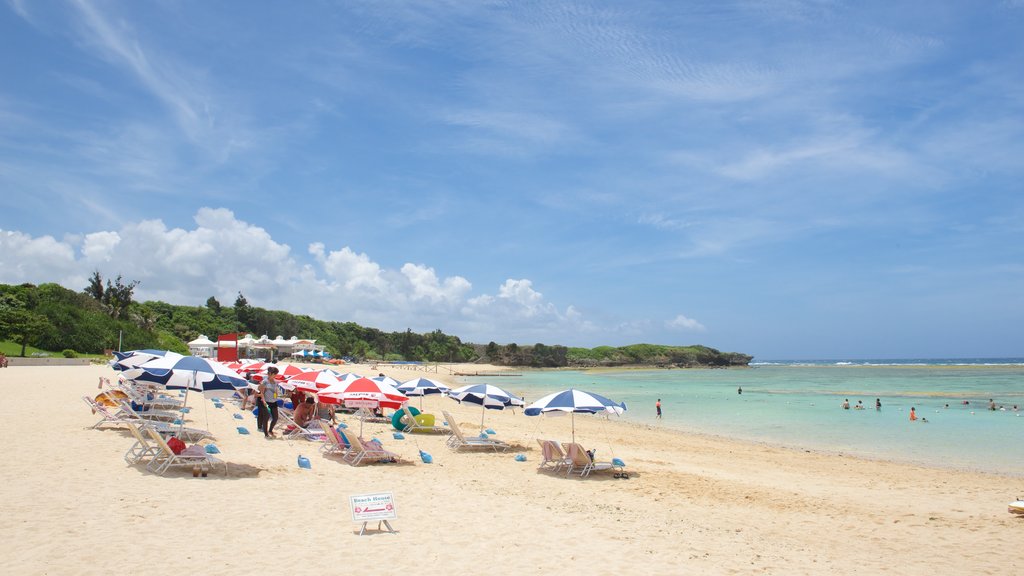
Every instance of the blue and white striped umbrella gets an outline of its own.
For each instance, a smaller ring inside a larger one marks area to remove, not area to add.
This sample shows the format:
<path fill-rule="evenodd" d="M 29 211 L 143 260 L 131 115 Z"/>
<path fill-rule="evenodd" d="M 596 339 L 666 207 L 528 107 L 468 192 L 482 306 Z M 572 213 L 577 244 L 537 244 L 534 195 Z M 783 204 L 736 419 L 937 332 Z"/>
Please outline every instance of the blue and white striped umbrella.
<path fill-rule="evenodd" d="M 498 387 L 487 384 L 467 385 L 449 392 L 449 397 L 461 403 L 466 402 L 481 405 L 485 408 L 501 410 L 510 406 L 525 406 L 524 400 Z"/>
<path fill-rule="evenodd" d="M 605 412 L 621 415 L 626 409 L 625 403 L 617 403 L 603 396 L 594 393 L 573 389 L 569 389 L 550 394 L 539 399 L 526 408 L 524 412 L 527 416 L 534 416 L 544 413 L 594 413 Z"/>
<path fill-rule="evenodd" d="M 396 388 L 408 396 L 422 396 L 432 394 L 439 394 L 449 392 L 451 389 L 443 383 L 430 379 L 421 377 L 406 381 Z"/>
<path fill-rule="evenodd" d="M 486 384 L 464 386 L 449 392 L 448 397 L 461 403 L 466 402 L 481 405 L 481 431 L 484 427 L 484 415 L 486 411 L 482 408 L 501 410 L 510 406 L 525 406 L 524 400 L 498 387 Z"/>
<path fill-rule="evenodd" d="M 150 349 L 143 349 L 124 352 L 114 352 L 114 358 L 108 363 L 114 370 L 121 371 L 133 368 L 152 360 L 169 356 L 179 358 L 184 356 L 173 351 Z"/>
<path fill-rule="evenodd" d="M 153 359 L 133 369 L 124 372 L 126 378 L 162 384 L 170 389 L 182 389 L 202 391 L 209 390 L 230 390 L 247 387 L 248 383 L 245 378 L 218 362 L 195 356 L 173 357 L 168 355 L 162 358 Z"/>
<path fill-rule="evenodd" d="M 431 394 L 438 394 L 447 393 L 451 391 L 450 387 L 440 382 L 431 379 L 419 377 L 402 383 L 397 389 L 409 397 L 416 396 L 420 396 L 420 408 L 423 409 L 423 396 Z"/>
<path fill-rule="evenodd" d="M 572 414 L 572 432 L 573 442 L 575 442 L 575 434 L 574 417 L 575 413 L 604 413 L 621 415 L 626 409 L 625 403 L 617 403 L 603 396 L 594 393 L 573 389 L 569 389 L 550 394 L 539 399 L 526 408 L 523 412 L 528 416 L 536 416 L 541 414 L 554 415 L 563 415 L 567 413 Z"/>

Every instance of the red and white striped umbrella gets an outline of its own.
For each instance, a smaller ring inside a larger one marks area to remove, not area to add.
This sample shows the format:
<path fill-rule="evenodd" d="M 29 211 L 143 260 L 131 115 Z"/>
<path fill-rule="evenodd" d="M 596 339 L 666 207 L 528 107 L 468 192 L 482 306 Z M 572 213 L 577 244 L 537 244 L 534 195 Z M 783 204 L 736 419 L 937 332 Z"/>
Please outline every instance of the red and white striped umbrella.
<path fill-rule="evenodd" d="M 316 392 L 334 385 L 338 385 L 342 384 L 342 380 L 337 377 L 332 370 L 323 370 L 304 372 L 292 377 L 281 383 L 281 386 L 286 389 L 290 389 L 294 388 L 304 392 Z"/>
<path fill-rule="evenodd" d="M 344 404 L 355 407 L 364 408 L 389 408 L 397 410 L 408 401 L 407 397 L 392 386 L 366 378 L 359 378 L 350 382 L 337 384 L 318 391 L 319 402 L 334 404 Z"/>

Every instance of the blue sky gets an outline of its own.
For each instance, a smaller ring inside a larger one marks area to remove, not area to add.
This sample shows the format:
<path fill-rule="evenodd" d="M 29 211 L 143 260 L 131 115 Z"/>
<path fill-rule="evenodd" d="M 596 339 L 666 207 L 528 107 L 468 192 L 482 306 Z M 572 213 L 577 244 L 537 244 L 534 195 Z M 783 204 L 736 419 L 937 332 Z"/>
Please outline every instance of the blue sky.
<path fill-rule="evenodd" d="M 5 0 L 0 12 L 0 283 L 55 281 L 80 290 L 93 270 L 141 281 L 136 297 L 199 306 L 211 295 L 230 305 L 240 290 L 253 305 L 394 330 L 443 330 L 474 342 L 567 344 L 700 343 L 765 359 L 1024 356 L 1024 2 L 1017 0 L 953 2 L 710 1 L 618 2 L 171 2 Z"/>

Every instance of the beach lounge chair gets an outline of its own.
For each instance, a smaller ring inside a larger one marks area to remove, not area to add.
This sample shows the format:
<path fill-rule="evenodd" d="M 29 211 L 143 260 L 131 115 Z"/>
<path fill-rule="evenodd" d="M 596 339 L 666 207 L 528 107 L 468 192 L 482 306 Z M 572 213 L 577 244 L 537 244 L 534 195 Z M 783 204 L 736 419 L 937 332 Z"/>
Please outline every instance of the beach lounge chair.
<path fill-rule="evenodd" d="M 227 476 L 227 464 L 211 455 L 207 454 L 203 446 L 197 445 L 189 446 L 179 454 L 175 454 L 163 437 L 154 428 L 146 428 L 145 430 L 153 441 L 158 451 L 147 466 L 148 469 L 162 476 L 171 466 L 197 467 L 205 473 L 215 465 L 223 463 Z"/>
<path fill-rule="evenodd" d="M 339 434 L 330 424 L 323 420 L 318 420 L 323 432 L 324 443 L 321 449 L 321 453 L 325 455 L 340 455 L 344 456 L 350 448 L 344 444 Z"/>
<path fill-rule="evenodd" d="M 567 455 L 569 463 L 566 475 L 576 472 L 582 477 L 588 476 L 591 472 L 612 469 L 622 469 L 622 467 L 610 462 L 596 462 L 584 448 L 579 443 L 563 443 L 562 447 Z"/>
<path fill-rule="evenodd" d="M 424 414 L 414 415 L 411 411 L 408 406 L 403 406 L 401 411 L 405 414 L 402 418 L 402 422 L 405 426 L 402 432 L 411 433 L 417 432 L 436 433 L 448 433 L 449 429 L 444 426 L 433 426 L 434 416 L 431 414 Z"/>
<path fill-rule="evenodd" d="M 88 396 L 82 396 L 84 402 L 92 409 L 93 413 L 101 416 L 100 420 L 90 427 L 92 429 L 98 429 L 104 426 L 123 427 L 130 422 L 137 422 L 139 419 L 131 417 L 118 410 L 113 410 L 107 406 L 100 403 Z"/>
<path fill-rule="evenodd" d="M 400 460 L 399 456 L 384 449 L 379 442 L 373 441 L 368 441 L 357 436 L 353 435 L 347 437 L 352 448 L 342 458 L 352 466 L 357 466 L 362 463 L 367 462 L 396 462 Z"/>
<path fill-rule="evenodd" d="M 136 411 L 127 401 L 121 401 L 121 410 L 126 414 L 140 420 L 167 422 L 173 422 L 182 418 L 180 413 L 161 411 L 157 410 L 141 411 Z"/>
<path fill-rule="evenodd" d="M 168 410 L 177 410 L 183 407 L 184 405 L 182 400 L 169 397 L 154 390 L 153 387 L 136 382 L 119 380 L 116 385 L 112 384 L 109 379 L 101 378 L 101 385 L 105 384 L 113 390 L 117 390 L 126 394 L 133 404 L 143 406 L 147 409 Z"/>
<path fill-rule="evenodd" d="M 142 419 L 122 410 L 115 411 L 87 396 L 83 396 L 83 400 L 92 408 L 93 412 L 101 415 L 101 420 L 89 428 L 98 429 L 104 426 L 126 428 L 131 423 L 141 428 L 148 427 L 154 428 L 162 434 L 173 434 L 185 440 L 194 442 L 206 438 L 213 438 L 212 434 L 205 430 L 169 424 L 165 422 Z"/>
<path fill-rule="evenodd" d="M 154 445 L 147 441 L 146 436 L 140 427 L 134 423 L 127 423 L 127 427 L 137 441 L 129 448 L 124 457 L 125 461 L 129 464 L 136 464 L 145 459 L 151 459 L 159 453 L 159 449 Z"/>
<path fill-rule="evenodd" d="M 475 437 L 468 437 L 464 435 L 455 419 L 447 411 L 442 411 L 451 433 L 446 443 L 452 449 L 457 451 L 463 448 L 489 448 L 495 451 L 506 451 L 509 447 L 509 445 L 501 441 L 488 438 Z"/>
<path fill-rule="evenodd" d="M 571 465 L 571 461 L 556 441 L 536 439 L 541 448 L 542 460 L 538 467 L 542 469 L 549 468 L 556 471 L 562 467 Z"/>
<path fill-rule="evenodd" d="M 324 440 L 324 433 L 317 424 L 316 420 L 311 421 L 307 426 L 301 426 L 295 421 L 293 412 L 286 410 L 279 410 L 280 417 L 284 422 L 285 426 L 283 435 L 285 439 L 298 439 L 302 438 L 312 441 L 320 441 Z"/>

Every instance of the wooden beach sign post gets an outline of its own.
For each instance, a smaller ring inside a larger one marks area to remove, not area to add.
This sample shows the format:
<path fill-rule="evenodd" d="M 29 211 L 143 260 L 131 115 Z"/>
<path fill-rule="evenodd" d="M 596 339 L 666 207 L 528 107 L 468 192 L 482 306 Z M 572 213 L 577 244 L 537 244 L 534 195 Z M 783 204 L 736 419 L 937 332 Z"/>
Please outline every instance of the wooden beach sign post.
<path fill-rule="evenodd" d="M 360 536 L 366 534 L 367 523 L 374 520 L 378 521 L 377 531 L 382 531 L 381 524 L 387 527 L 387 531 L 391 533 L 397 533 L 390 524 L 389 520 L 398 518 L 393 493 L 389 492 L 368 494 L 356 495 L 350 495 L 350 505 L 352 513 L 352 522 L 357 523 L 362 523 L 359 534 Z"/>

